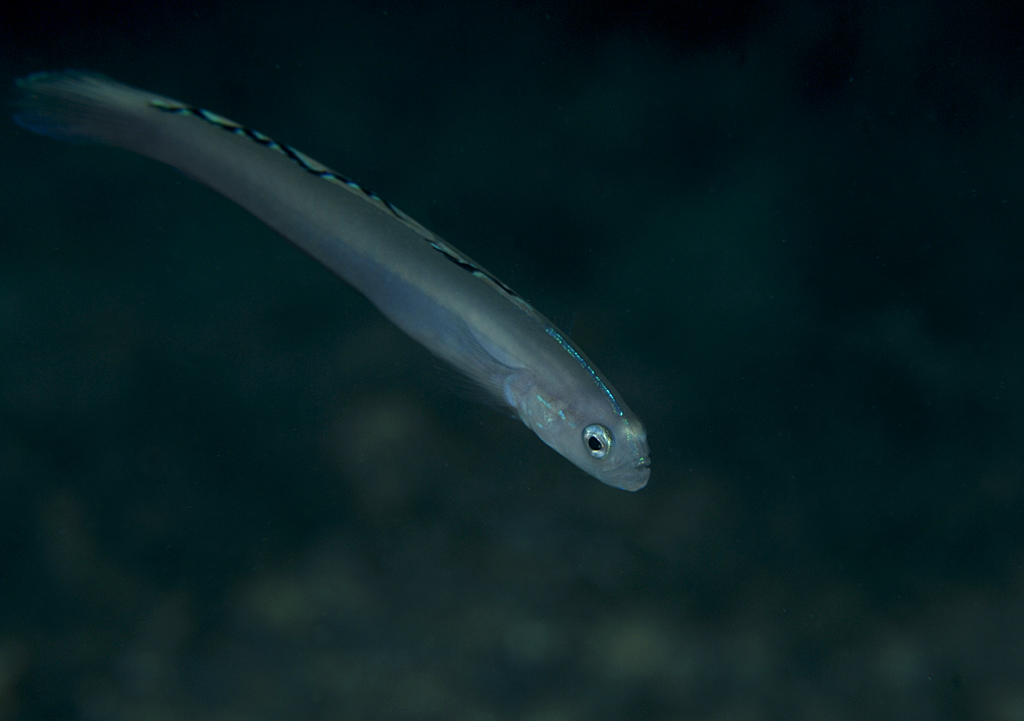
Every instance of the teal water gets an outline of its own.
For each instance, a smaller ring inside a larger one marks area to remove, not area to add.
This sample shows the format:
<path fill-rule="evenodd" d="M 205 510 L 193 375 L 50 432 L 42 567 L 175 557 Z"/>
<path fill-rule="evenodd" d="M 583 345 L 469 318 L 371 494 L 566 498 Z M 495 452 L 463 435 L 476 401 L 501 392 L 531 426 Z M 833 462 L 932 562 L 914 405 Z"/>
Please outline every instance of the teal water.
<path fill-rule="evenodd" d="M 428 354 L 385 321 L 363 298 L 232 204 L 170 169 L 119 151 L 58 143 L 0 124 L 0 719 L 651 719 L 1024 719 L 1024 473 L 1022 231 L 1024 220 L 1024 19 L 1015 6 L 781 4 L 683 9 L 672 3 L 223 3 L 149 6 L 38 4 L 0 9 L 0 81 L 44 69 L 85 68 L 213 110 L 292 145 L 371 188 L 478 261 L 572 333 L 648 426 L 654 464 L 649 487 L 633 495 L 602 486 L 544 447 L 522 424 L 473 401 Z"/>

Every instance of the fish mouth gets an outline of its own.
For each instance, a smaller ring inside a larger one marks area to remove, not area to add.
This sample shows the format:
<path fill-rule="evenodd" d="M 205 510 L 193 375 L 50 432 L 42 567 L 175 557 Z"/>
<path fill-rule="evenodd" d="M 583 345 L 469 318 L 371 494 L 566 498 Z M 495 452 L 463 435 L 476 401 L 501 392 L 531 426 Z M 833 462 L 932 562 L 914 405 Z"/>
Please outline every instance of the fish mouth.
<path fill-rule="evenodd" d="M 647 484 L 650 474 L 650 467 L 651 463 L 649 458 L 643 458 L 636 463 L 630 466 L 621 468 L 619 473 L 605 482 L 623 490 L 634 492 L 644 488 Z"/>
<path fill-rule="evenodd" d="M 623 490 L 634 492 L 644 488 L 647 484 L 649 476 L 649 471 L 638 477 L 628 479 L 619 481 L 617 487 Z"/>

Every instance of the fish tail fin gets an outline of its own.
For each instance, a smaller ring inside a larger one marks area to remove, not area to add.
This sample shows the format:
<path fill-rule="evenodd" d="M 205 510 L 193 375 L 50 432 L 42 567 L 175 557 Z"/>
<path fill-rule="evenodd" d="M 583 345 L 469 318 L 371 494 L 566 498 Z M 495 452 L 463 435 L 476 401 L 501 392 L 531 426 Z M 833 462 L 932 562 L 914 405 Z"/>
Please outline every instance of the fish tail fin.
<path fill-rule="evenodd" d="M 18 97 L 13 104 L 15 124 L 32 132 L 62 140 L 81 143 L 97 142 L 120 147 L 133 148 L 133 139 L 142 129 L 138 120 L 144 117 L 152 102 L 164 99 L 159 96 L 119 83 L 99 74 L 79 71 L 67 71 L 55 73 L 42 72 L 29 75 L 16 81 Z"/>

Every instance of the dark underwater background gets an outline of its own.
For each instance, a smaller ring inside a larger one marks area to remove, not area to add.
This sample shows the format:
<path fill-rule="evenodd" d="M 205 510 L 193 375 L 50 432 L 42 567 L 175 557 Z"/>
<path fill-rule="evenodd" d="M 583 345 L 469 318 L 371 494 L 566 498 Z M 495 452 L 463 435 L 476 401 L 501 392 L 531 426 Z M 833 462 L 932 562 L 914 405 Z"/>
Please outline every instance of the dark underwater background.
<path fill-rule="evenodd" d="M 547 448 L 521 423 L 467 397 L 460 381 L 381 317 L 365 299 L 234 205 L 167 167 L 120 151 L 54 142 L 0 121 L 0 719 L 127 720 L 367 719 L 496 721 L 850 719 L 1024 719 L 1024 6 L 1009 2 L 363 2 L 71 3 L 48 1 L 0 8 L 0 79 L 10 100 L 15 77 L 43 69 L 85 68 L 213 110 L 292 145 L 374 190 L 477 260 L 573 334 L 648 426 L 654 464 L 649 486 L 635 495 L 600 485 Z"/>

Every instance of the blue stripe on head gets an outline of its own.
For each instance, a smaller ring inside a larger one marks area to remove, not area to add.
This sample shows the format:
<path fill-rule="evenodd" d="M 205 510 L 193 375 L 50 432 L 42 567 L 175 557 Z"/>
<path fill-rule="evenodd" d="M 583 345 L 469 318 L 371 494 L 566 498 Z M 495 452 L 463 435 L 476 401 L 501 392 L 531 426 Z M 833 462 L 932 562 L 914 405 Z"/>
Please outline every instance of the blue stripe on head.
<path fill-rule="evenodd" d="M 567 342 L 557 330 L 551 327 L 546 327 L 547 334 L 554 338 L 562 347 L 569 354 L 580 363 L 581 367 L 590 375 L 597 385 L 609 399 L 616 414 L 623 417 L 623 412 L 620 406 L 612 392 L 586 360 Z"/>

